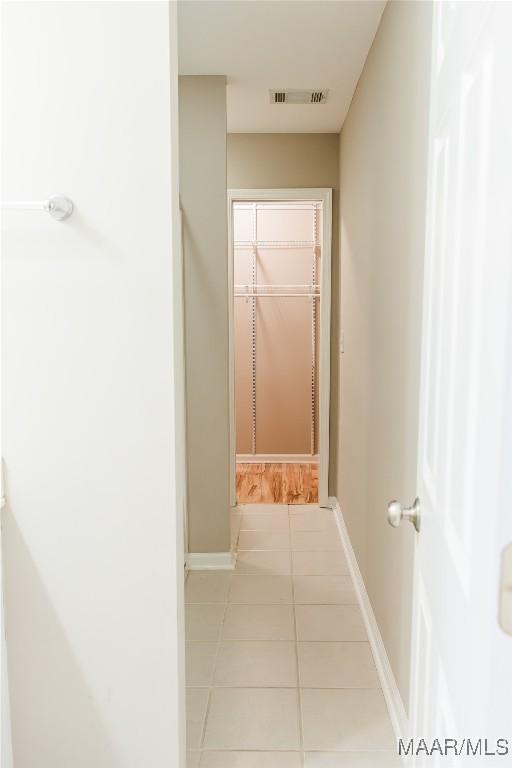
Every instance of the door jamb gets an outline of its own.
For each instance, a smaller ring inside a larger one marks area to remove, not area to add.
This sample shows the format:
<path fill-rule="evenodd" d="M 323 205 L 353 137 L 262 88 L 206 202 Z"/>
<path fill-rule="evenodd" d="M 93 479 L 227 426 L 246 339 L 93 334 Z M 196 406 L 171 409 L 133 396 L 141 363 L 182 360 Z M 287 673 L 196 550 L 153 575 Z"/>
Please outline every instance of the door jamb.
<path fill-rule="evenodd" d="M 328 506 L 329 444 L 330 375 L 331 299 L 332 206 L 332 188 L 284 188 L 282 189 L 228 189 L 228 250 L 229 364 L 229 467 L 230 502 L 231 508 L 236 506 L 236 441 L 235 418 L 234 307 L 233 202 L 277 202 L 292 201 L 296 202 L 317 201 L 322 203 L 322 238 L 320 268 L 320 296 L 319 365 L 319 410 L 318 433 L 319 473 L 319 506 Z"/>

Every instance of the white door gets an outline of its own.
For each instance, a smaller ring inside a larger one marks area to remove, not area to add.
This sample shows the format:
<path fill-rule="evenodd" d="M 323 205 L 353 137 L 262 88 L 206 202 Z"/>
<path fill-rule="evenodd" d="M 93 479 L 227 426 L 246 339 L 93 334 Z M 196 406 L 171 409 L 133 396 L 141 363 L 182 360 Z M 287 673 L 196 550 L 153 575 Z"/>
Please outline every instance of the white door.
<path fill-rule="evenodd" d="M 511 99 L 510 80 L 512 69 L 512 3 L 443 2 L 434 4 L 429 165 L 418 479 L 422 513 L 421 530 L 417 537 L 415 607 L 412 683 L 412 729 L 416 737 L 488 738 L 487 751 L 493 751 L 496 737 L 509 737 L 512 705 L 512 640 L 498 625 L 500 555 L 505 544 L 512 539 L 512 500 L 510 455 L 512 315 Z M 460 765 L 463 757 L 439 757 L 435 751 L 433 757 L 418 756 L 414 765 Z M 501 760 L 487 755 L 475 764 L 485 766 Z"/>

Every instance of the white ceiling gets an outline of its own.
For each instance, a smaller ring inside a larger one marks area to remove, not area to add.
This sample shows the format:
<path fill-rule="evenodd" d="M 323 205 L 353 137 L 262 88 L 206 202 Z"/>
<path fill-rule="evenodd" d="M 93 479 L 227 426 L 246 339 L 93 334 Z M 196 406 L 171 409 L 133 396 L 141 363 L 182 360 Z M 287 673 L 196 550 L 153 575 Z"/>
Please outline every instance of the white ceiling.
<path fill-rule="evenodd" d="M 229 132 L 336 132 L 340 130 L 383 12 L 386 0 L 273 0 L 180 0 L 178 5 L 179 21 L 179 74 L 198 75 L 227 75 L 227 116 Z M 269 89 L 330 89 L 327 104 L 311 105 L 270 104 Z"/>

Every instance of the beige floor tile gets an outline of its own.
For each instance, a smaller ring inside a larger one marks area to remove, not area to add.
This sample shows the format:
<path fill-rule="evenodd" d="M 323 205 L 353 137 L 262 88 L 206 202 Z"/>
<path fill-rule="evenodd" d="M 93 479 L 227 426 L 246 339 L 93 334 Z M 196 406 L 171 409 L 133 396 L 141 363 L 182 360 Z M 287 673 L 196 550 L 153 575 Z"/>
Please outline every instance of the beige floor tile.
<path fill-rule="evenodd" d="M 295 531 L 291 530 L 291 548 L 296 551 L 329 551 L 338 550 L 342 551 L 342 547 L 338 532 L 324 531 Z"/>
<path fill-rule="evenodd" d="M 185 633 L 187 641 L 216 641 L 219 637 L 223 618 L 225 610 L 224 604 L 190 604 L 185 607 L 185 622 L 186 628 Z"/>
<path fill-rule="evenodd" d="M 299 670 L 300 686 L 308 688 L 379 688 L 380 684 L 369 643 L 365 642 L 299 642 L 298 647 Z"/>
<path fill-rule="evenodd" d="M 293 605 L 236 605 L 228 605 L 222 633 L 223 640 L 295 640 Z"/>
<path fill-rule="evenodd" d="M 389 752 L 310 752 L 306 753 L 305 762 L 305 768 L 401 768 L 402 763 L 396 754 Z"/>
<path fill-rule="evenodd" d="M 284 504 L 263 504 L 238 504 L 238 510 L 243 513 L 269 513 L 274 514 L 280 512 L 288 512 L 288 505 Z"/>
<path fill-rule="evenodd" d="M 367 637 L 361 613 L 358 606 L 340 605 L 296 605 L 297 635 L 299 641 L 366 641 Z"/>
<path fill-rule="evenodd" d="M 186 760 L 186 768 L 199 768 L 201 756 L 201 752 L 196 750 L 187 751 Z"/>
<path fill-rule="evenodd" d="M 350 576 L 293 576 L 294 592 L 294 599 L 297 604 L 316 604 L 320 605 L 325 604 L 357 604 L 357 598 Z"/>
<path fill-rule="evenodd" d="M 243 551 L 238 553 L 235 571 L 235 573 L 264 575 L 279 574 L 289 575 L 291 572 L 291 559 L 289 551 Z"/>
<path fill-rule="evenodd" d="M 262 688 L 214 688 L 212 692 L 204 742 L 205 749 L 264 750 L 293 750 L 299 748 L 298 695 L 296 689 Z"/>
<path fill-rule="evenodd" d="M 301 752 L 265 752 L 261 751 L 229 752 L 208 752 L 204 751 L 200 768 L 302 768 Z"/>
<path fill-rule="evenodd" d="M 346 750 L 392 750 L 395 746 L 395 740 L 384 698 L 381 690 L 359 689 L 331 690 L 317 690 L 303 689 L 301 695 L 304 745 L 305 750 L 323 750 L 327 751 Z"/>
<path fill-rule="evenodd" d="M 185 589 L 185 599 L 187 603 L 209 603 L 226 602 L 228 592 L 231 573 L 219 571 L 192 571 L 188 573 Z"/>
<path fill-rule="evenodd" d="M 333 513 L 329 510 L 317 509 L 315 510 L 292 514 L 290 516 L 290 524 L 291 530 L 300 531 L 318 531 L 327 530 L 338 533 Z"/>
<path fill-rule="evenodd" d="M 290 514 L 301 514 L 318 510 L 320 510 L 319 504 L 288 504 L 288 510 Z"/>
<path fill-rule="evenodd" d="M 270 515 L 268 512 L 260 513 L 252 512 L 243 514 L 242 517 L 240 530 L 249 531 L 289 531 L 289 519 L 287 511 L 278 511 Z"/>
<path fill-rule="evenodd" d="M 288 531 L 240 531 L 238 543 L 238 550 L 285 550 L 290 549 L 290 536 Z"/>
<path fill-rule="evenodd" d="M 292 572 L 296 575 L 349 575 L 348 565 L 344 554 L 340 549 L 333 551 L 320 551 L 316 552 L 298 551 L 292 552 Z"/>
<path fill-rule="evenodd" d="M 186 642 L 186 686 L 208 686 L 212 683 L 216 655 L 218 644 L 215 642 Z"/>
<path fill-rule="evenodd" d="M 207 707 L 209 693 L 209 689 L 205 688 L 188 688 L 186 692 L 186 713 L 187 747 L 192 749 L 201 747 L 201 742 Z"/>
<path fill-rule="evenodd" d="M 293 602 L 292 585 L 292 580 L 290 576 L 282 575 L 271 575 L 267 576 L 253 575 L 235 575 L 232 576 L 230 590 L 228 599 L 230 603 L 249 604 L 267 604 L 278 603 L 287 604 Z"/>
<path fill-rule="evenodd" d="M 248 687 L 297 687 L 297 669 L 295 643 L 291 642 L 249 641 L 232 641 L 221 643 L 215 669 L 214 686 Z"/>

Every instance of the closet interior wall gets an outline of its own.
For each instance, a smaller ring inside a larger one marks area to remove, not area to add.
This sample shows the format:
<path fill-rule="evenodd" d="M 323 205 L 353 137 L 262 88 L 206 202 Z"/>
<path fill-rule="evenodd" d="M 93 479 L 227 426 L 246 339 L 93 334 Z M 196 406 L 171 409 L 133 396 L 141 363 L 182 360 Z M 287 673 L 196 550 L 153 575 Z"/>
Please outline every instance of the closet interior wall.
<path fill-rule="evenodd" d="M 235 382 L 236 448 L 238 460 L 270 455 L 293 456 L 311 460 L 318 452 L 318 368 L 320 277 L 322 204 L 318 202 L 284 201 L 280 202 L 237 202 L 233 209 Z"/>

